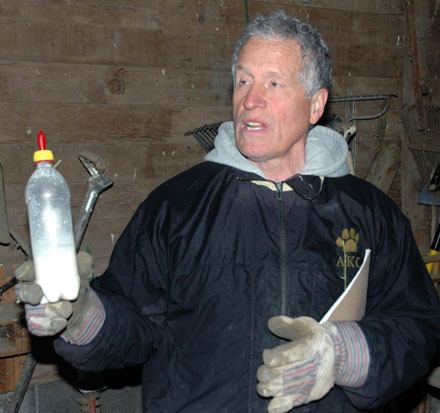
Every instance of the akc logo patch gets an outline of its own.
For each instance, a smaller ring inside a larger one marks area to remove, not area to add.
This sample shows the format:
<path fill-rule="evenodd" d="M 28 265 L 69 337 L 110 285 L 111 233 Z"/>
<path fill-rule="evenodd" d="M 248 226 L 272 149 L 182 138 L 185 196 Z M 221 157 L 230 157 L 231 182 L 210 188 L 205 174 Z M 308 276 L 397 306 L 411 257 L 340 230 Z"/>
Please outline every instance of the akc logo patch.
<path fill-rule="evenodd" d="M 336 239 L 336 244 L 341 248 L 347 253 L 352 252 L 357 252 L 357 244 L 359 240 L 359 234 L 357 233 L 356 232 L 354 228 L 344 228 L 342 231 L 341 236 Z"/>
<path fill-rule="evenodd" d="M 340 249 L 341 255 L 338 254 L 338 257 L 336 265 L 337 268 L 341 268 L 343 272 L 340 277 L 343 278 L 345 287 L 348 285 L 348 270 L 358 270 L 362 263 L 362 257 L 357 255 L 359 238 L 359 233 L 353 228 L 344 228 L 341 233 L 341 234 L 336 240 L 336 244 Z"/>

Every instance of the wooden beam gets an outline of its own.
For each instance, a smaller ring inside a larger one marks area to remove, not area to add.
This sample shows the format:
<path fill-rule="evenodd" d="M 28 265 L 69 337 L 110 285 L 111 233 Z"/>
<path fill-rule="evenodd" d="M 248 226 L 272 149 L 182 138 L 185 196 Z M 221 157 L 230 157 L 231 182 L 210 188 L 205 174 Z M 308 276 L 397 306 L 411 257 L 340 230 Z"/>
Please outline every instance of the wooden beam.
<path fill-rule="evenodd" d="M 303 2 L 303 6 L 298 0 L 296 7 L 300 7 L 306 10 L 309 9 L 319 9 L 340 10 L 353 12 L 377 14 L 384 14 L 399 15 L 403 14 L 401 2 L 392 0 L 367 0 L 369 1 L 361 0 L 315 0 L 308 2 Z M 277 7 L 284 6 L 292 6 L 292 0 L 250 0 L 251 6 L 255 3 L 263 3 L 273 4 Z"/>

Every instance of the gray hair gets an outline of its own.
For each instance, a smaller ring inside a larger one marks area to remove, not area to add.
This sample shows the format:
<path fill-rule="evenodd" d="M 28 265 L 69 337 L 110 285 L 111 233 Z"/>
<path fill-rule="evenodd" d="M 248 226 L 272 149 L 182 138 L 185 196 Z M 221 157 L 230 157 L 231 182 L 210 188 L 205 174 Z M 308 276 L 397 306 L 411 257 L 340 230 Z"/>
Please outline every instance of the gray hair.
<path fill-rule="evenodd" d="M 239 54 L 241 50 L 248 40 L 253 37 L 291 39 L 296 41 L 300 46 L 302 54 L 302 65 L 299 80 L 304 87 L 307 96 L 311 97 L 321 88 L 329 89 L 331 85 L 331 80 L 332 70 L 329 49 L 318 31 L 310 25 L 302 22 L 294 17 L 286 15 L 284 11 L 280 10 L 267 15 L 259 15 L 252 21 L 248 25 L 240 38 L 237 42 L 233 52 L 231 68 L 234 81 Z"/>

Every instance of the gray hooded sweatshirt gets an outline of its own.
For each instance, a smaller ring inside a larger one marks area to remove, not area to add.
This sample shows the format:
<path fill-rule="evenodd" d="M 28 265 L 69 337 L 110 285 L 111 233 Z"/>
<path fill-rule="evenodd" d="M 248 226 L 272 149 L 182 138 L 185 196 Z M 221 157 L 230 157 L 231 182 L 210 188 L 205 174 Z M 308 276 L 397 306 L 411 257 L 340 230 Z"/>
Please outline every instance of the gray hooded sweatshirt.
<path fill-rule="evenodd" d="M 349 170 L 347 162 L 348 148 L 345 139 L 338 133 L 332 129 L 321 126 L 314 126 L 309 132 L 306 143 L 306 157 L 305 166 L 300 173 L 302 175 L 312 175 L 324 177 L 340 177 L 348 174 Z M 266 179 L 264 172 L 240 153 L 235 144 L 234 129 L 233 121 L 228 121 L 220 125 L 215 141 L 215 148 L 205 156 L 205 160 L 230 166 L 238 169 L 256 174 Z"/>

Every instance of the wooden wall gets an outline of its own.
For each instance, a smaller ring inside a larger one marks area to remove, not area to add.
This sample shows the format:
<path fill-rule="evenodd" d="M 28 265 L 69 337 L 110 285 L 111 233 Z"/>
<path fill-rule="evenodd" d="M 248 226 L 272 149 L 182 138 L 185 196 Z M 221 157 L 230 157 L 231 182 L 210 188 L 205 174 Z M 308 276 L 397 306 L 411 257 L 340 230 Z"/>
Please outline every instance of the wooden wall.
<path fill-rule="evenodd" d="M 245 2 L 236 0 L 5 0 L 0 4 L 0 161 L 4 167 L 9 225 L 25 238 L 27 233 L 24 193 L 25 182 L 34 169 L 32 162 L 36 133 L 41 128 L 46 132 L 49 145 L 61 163 L 58 167 L 70 184 L 73 200 L 74 217 L 82 201 L 88 176 L 76 157 L 80 149 L 88 149 L 101 156 L 107 162 L 107 173 L 114 179 L 114 187 L 101 196 L 91 221 L 83 245 L 91 250 L 96 260 L 97 273 L 105 268 L 113 245 L 140 201 L 158 184 L 201 160 L 204 152 L 192 138 L 184 136 L 185 132 L 206 123 L 230 119 L 230 77 L 229 64 L 232 47 L 246 21 Z M 398 153 L 394 169 L 388 171 L 387 192 L 400 203 L 401 174 L 398 170 L 402 135 L 400 116 L 403 82 L 403 61 L 406 54 L 404 0 L 343 0 L 279 1 L 249 0 L 248 5 L 249 16 L 281 8 L 318 27 L 331 48 L 334 65 L 334 96 L 379 94 L 394 95 L 386 119 L 357 122 L 358 134 L 354 144 L 356 174 L 366 177 L 380 149 L 389 146 Z M 331 110 L 341 116 L 373 114 L 381 109 L 381 101 L 351 104 L 339 103 L 331 105 Z M 11 247 L 0 247 L 0 261 L 10 273 L 23 256 Z M 438 53 L 432 49 L 433 61 L 438 63 Z"/>
<path fill-rule="evenodd" d="M 230 118 L 229 75 L 228 63 L 232 42 L 241 29 L 244 18 L 240 6 L 234 9 L 235 21 L 229 22 L 228 7 L 217 2 L 120 0 L 54 1 L 5 0 L 0 7 L 0 160 L 4 167 L 6 194 L 10 226 L 25 237 L 27 232 L 24 199 L 25 182 L 34 169 L 32 159 L 36 134 L 40 127 L 46 132 L 49 146 L 62 161 L 58 168 L 69 182 L 73 198 L 74 216 L 82 201 L 88 176 L 76 156 L 83 149 L 92 150 L 106 161 L 108 174 L 114 179 L 114 187 L 101 196 L 89 226 L 83 245 L 91 250 L 96 260 L 98 273 L 104 269 L 114 243 L 138 204 L 158 184 L 202 159 L 203 153 L 198 144 L 183 133 L 203 123 Z M 21 259 L 20 254 L 0 247 L 0 259 L 9 267 Z"/>
<path fill-rule="evenodd" d="M 432 2 L 429 14 L 429 18 L 428 25 L 429 29 L 428 46 L 428 86 L 432 100 L 435 105 L 440 105 L 440 54 L 439 50 L 440 38 L 440 0 L 436 0 L 435 2 Z"/>

